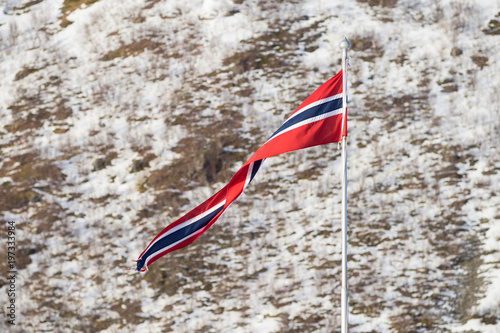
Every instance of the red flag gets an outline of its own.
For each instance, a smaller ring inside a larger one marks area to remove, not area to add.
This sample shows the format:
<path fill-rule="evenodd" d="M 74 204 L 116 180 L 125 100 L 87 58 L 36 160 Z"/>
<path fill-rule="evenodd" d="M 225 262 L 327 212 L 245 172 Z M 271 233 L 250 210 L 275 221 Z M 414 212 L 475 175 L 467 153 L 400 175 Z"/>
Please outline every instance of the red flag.
<path fill-rule="evenodd" d="M 346 117 L 342 114 L 342 70 L 324 83 L 305 100 L 287 119 L 283 124 L 245 163 L 235 174 L 227 185 L 207 200 L 161 231 L 141 254 L 137 261 L 137 271 L 144 271 L 152 263 L 167 253 L 186 246 L 191 243 L 210 227 L 242 192 L 252 180 L 266 158 L 287 152 L 328 143 L 340 142 L 343 136 L 347 135 Z"/>

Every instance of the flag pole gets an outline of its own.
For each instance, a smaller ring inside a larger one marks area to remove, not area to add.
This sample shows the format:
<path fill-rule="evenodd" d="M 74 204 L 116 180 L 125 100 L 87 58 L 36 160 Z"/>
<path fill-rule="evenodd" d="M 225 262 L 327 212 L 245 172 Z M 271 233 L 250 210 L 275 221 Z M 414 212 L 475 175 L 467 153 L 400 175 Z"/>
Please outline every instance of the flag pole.
<path fill-rule="evenodd" d="M 347 58 L 347 51 L 351 45 L 347 38 L 344 38 L 339 45 L 343 52 L 342 59 L 342 69 L 343 73 L 342 77 L 343 105 L 342 132 L 342 188 L 342 209 L 341 213 L 342 225 L 342 278 L 341 301 L 341 333 L 348 333 L 348 327 L 349 323 L 348 316 L 348 298 L 347 275 L 348 274 L 347 267 L 347 165 L 346 142 L 346 136 L 344 135 L 345 117 L 347 116 L 346 112 L 347 106 L 347 68 L 346 64 Z"/>

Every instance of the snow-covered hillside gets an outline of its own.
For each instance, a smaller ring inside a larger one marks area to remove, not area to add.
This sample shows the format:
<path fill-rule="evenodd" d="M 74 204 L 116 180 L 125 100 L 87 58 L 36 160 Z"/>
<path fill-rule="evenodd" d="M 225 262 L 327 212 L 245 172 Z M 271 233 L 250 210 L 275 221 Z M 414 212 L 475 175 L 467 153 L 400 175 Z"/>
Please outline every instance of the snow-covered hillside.
<path fill-rule="evenodd" d="M 234 0 L 45 0 L 4 1 L 0 21 L 0 209 L 2 216 L 0 274 L 1 332 L 340 332 L 340 153 L 336 145 L 320 146 L 267 159 L 252 184 L 213 227 L 190 246 L 162 257 L 145 273 L 126 270 L 159 231 L 224 186 L 238 168 L 316 87 L 340 70 L 341 53 L 338 46 L 344 35 L 350 40 L 348 172 L 349 274 L 351 332 L 500 332 L 500 79 L 500 0 L 312 0 L 296 1 Z M 8 324 L 8 262 L 6 254 L 9 220 L 16 223 L 16 326 Z"/>

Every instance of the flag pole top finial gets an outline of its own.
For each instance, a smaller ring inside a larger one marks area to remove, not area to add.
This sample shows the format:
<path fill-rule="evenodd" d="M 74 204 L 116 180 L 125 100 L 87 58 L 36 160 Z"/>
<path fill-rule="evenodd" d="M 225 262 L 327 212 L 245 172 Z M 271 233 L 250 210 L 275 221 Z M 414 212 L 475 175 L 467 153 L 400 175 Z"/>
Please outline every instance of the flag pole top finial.
<path fill-rule="evenodd" d="M 350 48 L 351 44 L 345 36 L 344 39 L 341 41 L 339 45 L 340 49 L 344 50 L 348 50 Z"/>

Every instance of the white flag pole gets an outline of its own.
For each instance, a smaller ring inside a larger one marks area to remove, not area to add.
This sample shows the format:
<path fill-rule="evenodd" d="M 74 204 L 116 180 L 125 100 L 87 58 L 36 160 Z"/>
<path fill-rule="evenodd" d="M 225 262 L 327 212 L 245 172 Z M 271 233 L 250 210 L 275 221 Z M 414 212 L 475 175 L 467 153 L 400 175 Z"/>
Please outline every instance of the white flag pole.
<path fill-rule="evenodd" d="M 346 136 L 342 135 L 342 169 L 343 173 L 342 178 L 342 210 L 341 214 L 342 224 L 342 278 L 341 301 L 341 333 L 348 333 L 348 296 L 347 277 L 348 273 L 347 268 L 347 165 L 346 142 Z M 347 38 L 345 38 L 340 42 L 339 46 L 343 51 L 342 59 L 343 83 L 343 106 L 342 133 L 345 121 L 347 105 L 347 68 L 346 64 L 347 58 L 347 51 L 351 45 Z"/>

